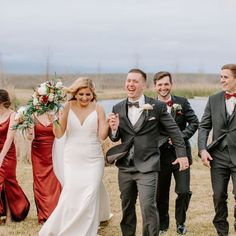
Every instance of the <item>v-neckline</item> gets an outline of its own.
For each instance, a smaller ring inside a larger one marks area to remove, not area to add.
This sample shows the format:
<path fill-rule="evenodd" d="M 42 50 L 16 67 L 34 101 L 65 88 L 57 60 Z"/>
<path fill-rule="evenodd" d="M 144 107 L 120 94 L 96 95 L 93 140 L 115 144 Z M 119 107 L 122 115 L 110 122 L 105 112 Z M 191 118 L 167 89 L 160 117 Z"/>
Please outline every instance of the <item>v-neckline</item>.
<path fill-rule="evenodd" d="M 37 123 L 38 123 L 44 127 L 46 128 L 50 126 L 51 126 L 52 123 L 51 122 L 47 125 L 45 125 L 38 119 L 39 118 L 35 116 L 35 117 L 37 121 Z"/>
<path fill-rule="evenodd" d="M 81 124 L 81 122 L 79 118 L 75 112 L 74 113 L 73 109 L 70 109 L 75 116 L 78 120 L 81 127 L 83 127 L 83 126 L 87 119 L 92 113 L 96 111 L 96 109 L 95 109 L 88 114 L 85 118 Z"/>

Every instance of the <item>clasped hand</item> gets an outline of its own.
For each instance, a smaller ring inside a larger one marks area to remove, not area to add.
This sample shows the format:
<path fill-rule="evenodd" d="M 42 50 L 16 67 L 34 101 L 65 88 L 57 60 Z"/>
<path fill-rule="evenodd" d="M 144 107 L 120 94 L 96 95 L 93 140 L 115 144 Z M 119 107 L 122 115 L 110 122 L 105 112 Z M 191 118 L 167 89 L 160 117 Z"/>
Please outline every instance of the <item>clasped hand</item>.
<path fill-rule="evenodd" d="M 110 127 L 113 132 L 118 130 L 119 122 L 119 114 L 111 113 L 109 113 L 108 116 L 108 123 Z"/>

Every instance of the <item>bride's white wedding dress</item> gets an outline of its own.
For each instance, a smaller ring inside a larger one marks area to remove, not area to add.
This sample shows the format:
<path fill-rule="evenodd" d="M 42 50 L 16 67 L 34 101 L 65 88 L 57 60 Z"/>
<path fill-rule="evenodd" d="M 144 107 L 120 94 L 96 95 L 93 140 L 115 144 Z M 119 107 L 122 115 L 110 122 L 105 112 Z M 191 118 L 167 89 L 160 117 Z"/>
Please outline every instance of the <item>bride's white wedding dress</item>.
<path fill-rule="evenodd" d="M 59 178 L 63 186 L 62 192 L 57 206 L 49 218 L 39 232 L 39 236 L 96 236 L 100 221 L 99 217 L 101 217 L 100 208 L 100 195 L 106 197 L 107 194 L 104 187 L 102 194 L 100 191 L 102 184 L 102 179 L 104 168 L 104 158 L 99 138 L 97 132 L 97 124 L 98 122 L 96 109 L 88 115 L 83 124 L 80 123 L 79 119 L 74 112 L 70 108 L 68 115 L 67 128 L 63 141 L 59 141 L 54 148 L 54 154 L 53 156 L 58 158 L 58 152 L 63 151 L 63 162 L 59 161 L 61 164 L 54 164 L 57 166 L 55 172 L 60 175 Z M 110 208 L 108 207 L 108 216 L 105 212 L 106 217 L 110 218 Z M 108 205 L 109 207 L 109 198 L 108 200 Z"/>

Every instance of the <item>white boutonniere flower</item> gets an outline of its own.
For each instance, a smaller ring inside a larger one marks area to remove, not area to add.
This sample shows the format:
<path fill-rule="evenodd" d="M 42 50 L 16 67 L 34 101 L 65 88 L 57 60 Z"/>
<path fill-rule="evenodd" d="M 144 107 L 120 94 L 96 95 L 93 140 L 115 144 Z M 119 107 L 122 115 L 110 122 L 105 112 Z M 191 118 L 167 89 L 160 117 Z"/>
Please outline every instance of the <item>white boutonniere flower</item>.
<path fill-rule="evenodd" d="M 181 104 L 174 103 L 172 107 L 172 108 L 175 113 L 176 114 L 181 115 L 182 113 L 182 108 Z"/>
<path fill-rule="evenodd" d="M 142 111 L 145 111 L 148 116 L 148 114 L 149 110 L 153 110 L 153 106 L 156 104 L 152 104 L 152 105 L 148 103 L 144 104 L 142 107 Z"/>

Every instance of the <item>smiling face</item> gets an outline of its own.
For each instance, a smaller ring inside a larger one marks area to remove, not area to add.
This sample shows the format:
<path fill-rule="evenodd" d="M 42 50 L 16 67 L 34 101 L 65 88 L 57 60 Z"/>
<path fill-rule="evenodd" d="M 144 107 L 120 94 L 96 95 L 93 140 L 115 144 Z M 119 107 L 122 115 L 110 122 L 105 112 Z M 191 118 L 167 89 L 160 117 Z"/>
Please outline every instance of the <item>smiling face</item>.
<path fill-rule="evenodd" d="M 171 84 L 169 76 L 164 76 L 164 77 L 156 81 L 156 85 L 155 83 L 154 88 L 158 95 L 158 98 L 162 100 L 168 100 L 170 96 L 170 94 L 172 87 L 172 82 Z"/>
<path fill-rule="evenodd" d="M 125 83 L 125 89 L 127 93 L 128 98 L 133 101 L 136 101 L 141 97 L 146 86 L 146 84 L 145 80 L 142 75 L 142 74 L 134 72 L 131 72 L 130 74 L 129 72 Z"/>
<path fill-rule="evenodd" d="M 91 88 L 82 88 L 78 90 L 75 96 L 76 98 L 76 99 L 80 105 L 80 106 L 85 107 L 89 105 L 93 98 L 93 94 L 91 90 L 89 89 Z"/>
<path fill-rule="evenodd" d="M 229 69 L 223 69 L 222 71 L 221 69 L 220 79 L 222 90 L 230 93 L 235 93 L 236 91 L 236 79 L 233 74 L 231 70 Z"/>

